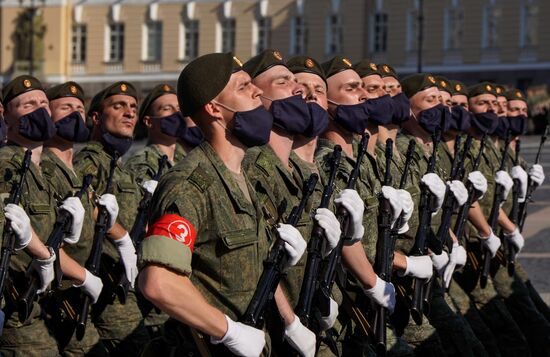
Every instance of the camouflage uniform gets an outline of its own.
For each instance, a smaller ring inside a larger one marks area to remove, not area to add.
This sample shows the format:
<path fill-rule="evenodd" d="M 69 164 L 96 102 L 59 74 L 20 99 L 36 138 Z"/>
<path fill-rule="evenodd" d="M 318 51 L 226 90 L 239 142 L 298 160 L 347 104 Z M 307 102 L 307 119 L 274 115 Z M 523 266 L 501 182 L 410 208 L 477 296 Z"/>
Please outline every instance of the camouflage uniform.
<path fill-rule="evenodd" d="M 159 161 L 164 154 L 162 152 L 156 144 L 150 144 L 139 151 L 127 160 L 124 166 L 127 171 L 132 173 L 136 177 L 136 181 L 140 184 L 145 181 L 153 179 L 159 168 Z M 176 150 L 174 154 L 174 162 L 167 161 L 166 165 L 163 172 L 165 172 L 175 164 L 181 160 L 185 155 L 183 150 Z M 180 147 L 182 145 L 175 144 Z"/>
<path fill-rule="evenodd" d="M 183 243 L 162 235 L 152 235 L 145 238 L 142 244 L 139 259 L 140 268 L 150 263 L 162 265 L 178 273 L 189 276 L 192 282 L 210 304 L 222 311 L 232 319 L 237 320 L 243 315 L 252 297 L 263 269 L 262 263 L 268 252 L 270 241 L 266 233 L 261 204 L 248 180 L 248 189 L 252 202 L 249 202 L 229 171 L 208 142 L 204 142 L 161 178 L 152 205 L 150 225 L 166 214 L 175 214 L 185 218 L 196 230 L 196 239 L 193 250 Z M 189 329 L 171 318 L 167 323 L 164 341 L 156 346 L 167 348 L 164 353 L 186 354 L 195 347 L 189 340 Z M 222 345 L 209 346 L 219 353 L 229 354 Z M 269 354 L 269 344 L 265 345 L 264 353 Z"/>
<path fill-rule="evenodd" d="M 118 262 L 120 258 L 114 245 L 110 239 L 105 239 L 102 260 L 102 271 L 108 270 L 110 274 L 101 274 L 104 286 L 101 296 L 92 309 L 93 322 L 98 330 L 103 342 L 112 353 L 121 354 L 137 354 L 148 341 L 148 334 L 144 327 L 142 316 L 137 304 L 135 292 L 131 290 L 124 305 L 114 296 L 112 289 L 117 282 L 113 282 L 109 275 L 116 277 L 124 273 L 124 268 Z M 104 193 L 110 168 L 111 157 L 99 142 L 89 142 L 74 158 L 75 171 L 83 178 L 86 174 L 93 174 L 92 186 L 98 196 Z M 113 183 L 113 193 L 117 199 L 120 209 L 117 221 L 128 230 L 132 227 L 137 213 L 137 209 L 142 196 L 141 191 L 132 174 L 126 171 L 119 162 L 114 172 Z"/>
<path fill-rule="evenodd" d="M 58 356 L 58 348 L 54 338 L 46 326 L 42 309 L 38 303 L 34 302 L 30 316 L 24 323 L 20 323 L 14 302 L 10 297 L 15 293 L 8 283 L 4 290 L 5 304 L 2 308 L 6 315 L 3 333 L 0 337 L 0 353 L 5 356 Z M 41 169 L 31 162 L 30 167 L 23 184 L 20 204 L 28 215 L 32 226 L 37 235 L 45 242 L 53 227 L 55 220 L 55 210 L 56 204 L 47 181 L 41 173 Z M 19 181 L 25 148 L 13 145 L 8 145 L 0 148 L 0 166 L 2 174 L 0 181 L 0 233 L 3 233 L 5 219 L 3 209 L 8 199 L 13 183 Z M 32 258 L 23 251 L 11 256 L 10 265 L 10 277 L 13 282 L 13 287 L 20 295 L 26 290 L 28 281 L 24 275 Z"/>

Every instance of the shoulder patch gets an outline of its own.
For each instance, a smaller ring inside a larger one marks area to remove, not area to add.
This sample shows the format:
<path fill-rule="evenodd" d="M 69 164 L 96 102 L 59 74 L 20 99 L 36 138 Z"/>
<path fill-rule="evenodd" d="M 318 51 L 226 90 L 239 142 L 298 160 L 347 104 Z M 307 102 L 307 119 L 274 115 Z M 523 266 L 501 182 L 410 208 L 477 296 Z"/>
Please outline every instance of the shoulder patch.
<path fill-rule="evenodd" d="M 201 166 L 198 166 L 189 176 L 187 180 L 194 185 L 202 192 L 206 191 L 206 190 L 210 185 L 212 181 L 209 176 Z"/>

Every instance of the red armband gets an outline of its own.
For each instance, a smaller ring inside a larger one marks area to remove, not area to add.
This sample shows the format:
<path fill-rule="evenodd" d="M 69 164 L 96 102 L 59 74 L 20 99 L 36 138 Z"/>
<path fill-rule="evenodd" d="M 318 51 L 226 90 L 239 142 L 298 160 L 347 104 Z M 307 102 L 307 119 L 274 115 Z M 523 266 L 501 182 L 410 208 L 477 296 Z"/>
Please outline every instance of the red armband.
<path fill-rule="evenodd" d="M 168 237 L 189 247 L 193 251 L 196 235 L 195 227 L 186 219 L 176 214 L 165 214 L 158 219 L 153 225 L 149 227 L 146 237 L 157 235 Z"/>

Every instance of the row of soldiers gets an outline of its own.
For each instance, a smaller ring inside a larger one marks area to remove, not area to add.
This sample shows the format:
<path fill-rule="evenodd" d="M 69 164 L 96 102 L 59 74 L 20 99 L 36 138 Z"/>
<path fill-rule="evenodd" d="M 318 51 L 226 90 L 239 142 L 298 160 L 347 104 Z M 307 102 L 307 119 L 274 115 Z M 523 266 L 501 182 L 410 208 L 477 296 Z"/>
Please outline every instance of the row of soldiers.
<path fill-rule="evenodd" d="M 545 181 L 541 165 L 528 166 L 519 156 L 519 137 L 527 131 L 527 103 L 523 93 L 485 82 L 470 86 L 429 74 L 417 74 L 400 79 L 391 66 L 362 61 L 354 65 L 341 55 L 321 64 L 306 55 L 285 60 L 278 51 L 269 49 L 243 63 L 231 54 L 209 54 L 192 61 L 181 71 L 176 90 L 164 83 L 154 88 L 138 107 L 136 89 L 128 82 L 116 82 L 96 94 L 85 112 L 83 89 L 72 81 L 45 90 L 33 76 L 17 77 L 2 90 L 7 144 L 0 149 L 3 255 L 8 231 L 15 239 L 3 296 L 4 329 L 0 338 L 0 352 L 6 355 L 68 356 L 77 355 L 283 355 L 506 356 L 550 356 L 550 312 L 515 258 L 504 264 L 507 252 L 519 253 L 524 243 L 518 218 L 511 212 Z M 147 128 L 149 145 L 122 163 L 120 157 L 130 149 L 137 120 Z M 68 216 L 61 247 L 53 247 L 49 238 L 60 216 Z M 31 276 L 38 280 L 37 297 L 23 304 Z M 18 203 L 10 193 L 20 180 L 23 184 Z M 74 143 L 87 143 L 77 154 Z M 84 118 L 92 123 L 91 134 Z"/>

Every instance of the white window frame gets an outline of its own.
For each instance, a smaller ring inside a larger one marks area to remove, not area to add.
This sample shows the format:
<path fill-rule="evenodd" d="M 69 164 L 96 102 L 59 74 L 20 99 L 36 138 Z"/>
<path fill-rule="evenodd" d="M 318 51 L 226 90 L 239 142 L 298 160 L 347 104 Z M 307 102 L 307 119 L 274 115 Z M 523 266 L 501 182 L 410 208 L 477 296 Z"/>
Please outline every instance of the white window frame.
<path fill-rule="evenodd" d="M 150 62 L 159 63 L 162 61 L 162 51 L 163 29 L 163 25 L 162 21 L 154 20 L 150 20 L 142 25 L 142 60 L 146 62 Z M 159 37 L 155 41 L 151 41 L 150 34 L 153 26 L 158 26 L 157 32 L 155 35 Z M 151 56 L 151 46 L 159 46 L 156 48 L 158 52 L 152 56 Z"/>
<path fill-rule="evenodd" d="M 111 22 L 106 25 L 107 29 L 106 34 L 106 51 L 105 55 L 106 62 L 116 63 L 124 61 L 125 39 L 125 24 L 122 22 Z M 118 32 L 119 32 L 118 40 L 120 43 L 118 50 L 113 48 L 113 26 L 119 26 Z M 113 56 L 114 53 L 117 52 L 117 56 Z"/>
<path fill-rule="evenodd" d="M 86 63 L 87 55 L 87 24 L 79 23 L 73 23 L 71 31 L 71 63 L 76 64 L 81 64 Z M 78 28 L 78 31 L 74 31 Z M 81 30 L 84 29 L 84 31 Z"/>
<path fill-rule="evenodd" d="M 301 15 L 294 15 L 291 20 L 291 29 L 290 46 L 289 53 L 292 55 L 301 55 L 307 53 L 307 42 L 308 30 L 306 21 L 305 16 Z M 300 30 L 300 36 L 297 36 L 298 30 Z M 299 18 L 300 24 L 297 23 Z"/>
<path fill-rule="evenodd" d="M 325 55 L 331 56 L 343 53 L 343 33 L 342 18 L 339 13 L 331 13 L 326 17 L 325 32 Z M 332 20 L 336 19 L 336 21 Z"/>

